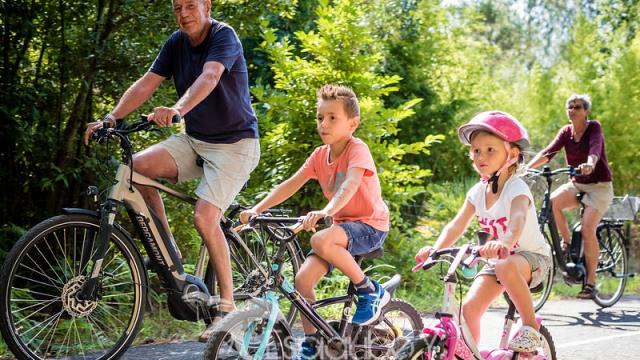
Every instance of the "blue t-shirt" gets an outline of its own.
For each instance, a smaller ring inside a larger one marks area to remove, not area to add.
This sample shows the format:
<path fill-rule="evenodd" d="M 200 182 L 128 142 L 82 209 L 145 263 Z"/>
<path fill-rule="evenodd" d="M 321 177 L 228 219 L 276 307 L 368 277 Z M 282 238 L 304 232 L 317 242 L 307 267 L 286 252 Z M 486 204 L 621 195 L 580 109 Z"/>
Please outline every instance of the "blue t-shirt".
<path fill-rule="evenodd" d="M 149 71 L 167 78 L 172 78 L 179 97 L 181 97 L 202 73 L 204 64 L 210 61 L 215 61 L 224 65 L 225 69 L 216 87 L 211 93 L 184 116 L 187 134 L 199 140 L 211 143 L 233 143 L 245 138 L 258 138 L 257 118 L 251 106 L 248 82 L 248 73 L 241 43 L 234 30 L 227 24 L 213 20 L 212 27 L 206 39 L 196 47 L 192 47 L 186 34 L 180 31 L 174 32 L 165 43 Z"/>

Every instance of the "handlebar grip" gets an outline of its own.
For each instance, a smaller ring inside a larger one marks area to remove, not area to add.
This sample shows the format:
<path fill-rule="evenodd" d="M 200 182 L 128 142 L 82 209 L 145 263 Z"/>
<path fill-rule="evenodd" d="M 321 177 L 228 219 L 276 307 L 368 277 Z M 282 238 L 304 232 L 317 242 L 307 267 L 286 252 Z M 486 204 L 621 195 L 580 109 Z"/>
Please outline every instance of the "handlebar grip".
<path fill-rule="evenodd" d="M 180 123 L 181 119 L 180 115 L 177 115 L 177 114 L 172 117 L 172 124 L 175 124 Z"/>

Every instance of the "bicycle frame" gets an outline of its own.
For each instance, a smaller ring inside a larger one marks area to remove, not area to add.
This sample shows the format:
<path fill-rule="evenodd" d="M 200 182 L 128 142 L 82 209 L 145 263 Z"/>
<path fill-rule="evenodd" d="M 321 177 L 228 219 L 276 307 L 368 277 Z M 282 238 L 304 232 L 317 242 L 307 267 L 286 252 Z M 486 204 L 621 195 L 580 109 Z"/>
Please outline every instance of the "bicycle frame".
<path fill-rule="evenodd" d="M 95 298 L 95 290 L 103 259 L 107 249 L 107 243 L 110 236 L 119 205 L 123 205 L 136 229 L 144 247 L 151 260 L 155 263 L 155 269 L 164 288 L 182 294 L 188 285 L 194 285 L 205 294 L 210 295 L 208 290 L 203 281 L 208 255 L 206 247 L 202 242 L 196 266 L 195 275 L 186 274 L 177 252 L 172 243 L 170 234 L 165 230 L 159 217 L 146 203 L 140 192 L 134 187 L 140 185 L 152 187 L 175 197 L 192 205 L 196 204 L 196 199 L 168 187 L 131 170 L 128 165 L 120 164 L 116 172 L 115 183 L 110 189 L 106 200 L 100 207 L 100 225 L 99 246 L 92 260 L 94 264 L 90 277 L 85 283 L 79 295 L 86 299 Z M 221 226 L 226 237 L 233 237 L 253 261 L 254 255 L 231 226 L 231 221 L 222 216 Z M 262 273 L 266 277 L 268 273 Z"/>
<path fill-rule="evenodd" d="M 450 360 L 456 357 L 465 360 L 485 360 L 512 359 L 513 351 L 507 349 L 509 337 L 514 324 L 515 307 L 510 301 L 501 336 L 499 348 L 491 350 L 480 351 L 472 335 L 461 311 L 461 307 L 455 297 L 455 292 L 457 283 L 456 270 L 468 253 L 470 245 L 465 243 L 457 252 L 443 280 L 444 282 L 443 301 L 441 309 L 436 315 L 438 321 L 435 325 L 423 328 L 423 333 L 432 336 L 445 344 L 449 350 L 444 360 Z M 538 325 L 542 323 L 542 318 L 536 315 Z M 520 326 L 518 322 L 514 336 L 518 331 Z"/>

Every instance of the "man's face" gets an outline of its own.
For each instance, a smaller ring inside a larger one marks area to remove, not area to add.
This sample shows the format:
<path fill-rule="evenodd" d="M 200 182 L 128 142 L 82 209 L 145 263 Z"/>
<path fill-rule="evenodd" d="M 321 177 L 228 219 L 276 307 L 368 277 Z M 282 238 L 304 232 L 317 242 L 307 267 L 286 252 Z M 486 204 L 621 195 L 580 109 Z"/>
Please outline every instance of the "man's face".
<path fill-rule="evenodd" d="M 173 12 L 180 29 L 191 38 L 198 37 L 202 32 L 207 23 L 209 17 L 211 5 L 210 0 L 173 0 Z"/>

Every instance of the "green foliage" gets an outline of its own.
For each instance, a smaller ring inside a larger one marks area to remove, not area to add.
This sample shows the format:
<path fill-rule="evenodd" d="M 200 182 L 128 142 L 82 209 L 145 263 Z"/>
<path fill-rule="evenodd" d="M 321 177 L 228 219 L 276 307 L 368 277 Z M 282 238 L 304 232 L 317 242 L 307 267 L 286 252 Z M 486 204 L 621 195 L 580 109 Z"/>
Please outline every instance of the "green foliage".
<path fill-rule="evenodd" d="M 371 9 L 368 4 L 352 1 L 337 1 L 331 4 L 322 0 L 317 10 L 316 30 L 295 32 L 295 42 L 289 37 L 278 38 L 275 29 L 265 26 L 261 47 L 268 55 L 274 75 L 274 85 L 259 84 L 252 90 L 258 101 L 256 105 L 259 112 L 263 147 L 261 165 L 252 177 L 252 192 L 259 193 L 267 191 L 297 170 L 314 148 L 321 144 L 315 130 L 315 91 L 322 85 L 329 83 L 340 83 L 352 87 L 360 99 L 361 113 L 361 124 L 355 135 L 361 138 L 368 144 L 379 170 L 384 196 L 393 211 L 394 223 L 400 223 L 399 208 L 421 192 L 423 179 L 431 175 L 431 171 L 403 161 L 407 155 L 427 155 L 431 144 L 442 139 L 436 135 L 426 136 L 419 141 L 407 144 L 397 140 L 399 122 L 414 114 L 413 108 L 420 100 L 416 99 L 405 102 L 394 108 L 387 108 L 383 98 L 396 91 L 400 78 L 393 75 L 382 75 L 378 73 L 383 55 L 364 15 Z M 300 210 L 320 207 L 325 201 L 318 187 L 312 188 L 307 187 L 296 197 L 295 206 Z"/>

